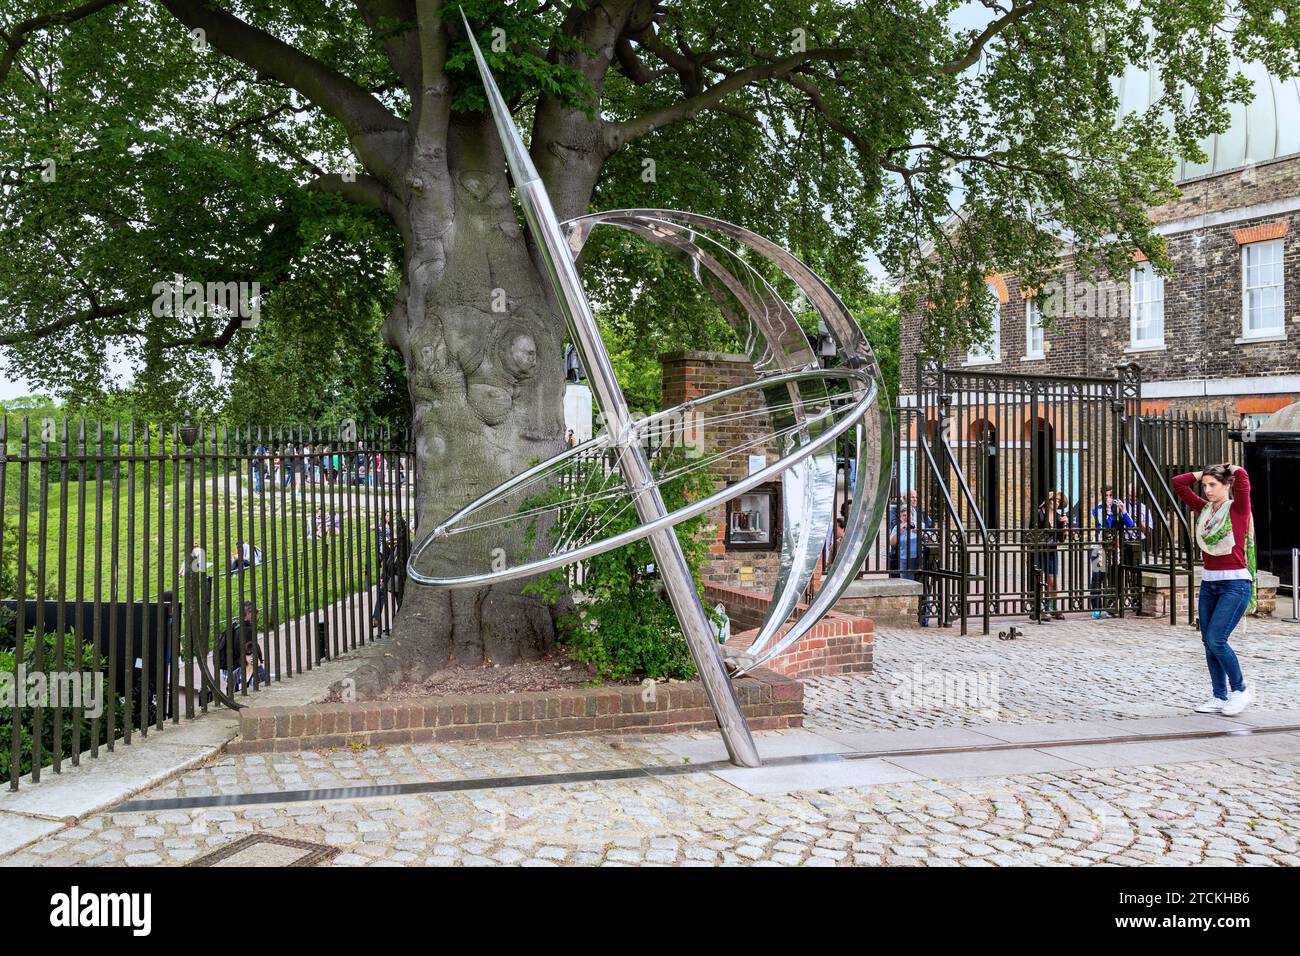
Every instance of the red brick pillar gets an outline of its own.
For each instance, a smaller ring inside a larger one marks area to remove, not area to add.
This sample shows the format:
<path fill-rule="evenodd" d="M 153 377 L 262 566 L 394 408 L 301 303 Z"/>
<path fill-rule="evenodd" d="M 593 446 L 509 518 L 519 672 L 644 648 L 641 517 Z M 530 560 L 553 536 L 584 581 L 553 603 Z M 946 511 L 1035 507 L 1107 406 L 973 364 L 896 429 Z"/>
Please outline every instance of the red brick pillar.
<path fill-rule="evenodd" d="M 667 408 L 757 380 L 751 362 L 743 355 L 715 352 L 687 351 L 666 354 L 661 359 L 663 374 L 663 407 Z M 706 582 L 757 590 L 769 595 L 779 561 L 779 551 L 727 551 L 725 547 L 725 508 L 718 508 L 712 516 L 709 530 L 710 556 L 703 572 Z M 708 403 L 699 410 L 704 419 L 698 436 L 704 456 L 712 455 L 723 449 L 741 446 L 770 433 L 772 425 L 766 413 L 714 424 L 707 419 L 733 412 L 764 409 L 763 396 L 756 390 L 741 397 Z M 748 454 L 766 453 L 769 464 L 776 460 L 777 448 L 756 446 L 751 449 L 723 459 L 711 466 L 712 475 L 720 485 L 744 478 L 748 473 Z"/>

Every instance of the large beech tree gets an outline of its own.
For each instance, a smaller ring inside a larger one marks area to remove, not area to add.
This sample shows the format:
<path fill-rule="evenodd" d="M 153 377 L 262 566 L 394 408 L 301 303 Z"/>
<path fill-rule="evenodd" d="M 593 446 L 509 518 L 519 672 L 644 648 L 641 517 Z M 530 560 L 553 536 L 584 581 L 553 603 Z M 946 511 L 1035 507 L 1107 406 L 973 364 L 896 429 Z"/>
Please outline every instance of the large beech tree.
<path fill-rule="evenodd" d="M 994 268 L 1043 282 L 1065 235 L 1081 254 L 1118 269 L 1135 245 L 1164 262 L 1143 210 L 1171 194 L 1172 155 L 1197 156 L 1197 138 L 1227 123 L 1227 105 L 1248 95 L 1233 58 L 1262 60 L 1278 74 L 1292 71 L 1300 40 L 1296 2 L 1196 0 L 1029 0 L 838 2 L 820 0 L 177 0 L 8 0 L 0 14 L 0 176 L 4 255 L 0 257 L 0 341 L 9 370 L 62 393 L 101 386 L 114 353 L 196 401 L 213 346 L 239 353 L 242 331 L 211 314 L 160 318 L 150 309 L 155 284 L 177 274 L 203 282 L 260 281 L 263 322 L 334 323 L 361 329 L 376 297 L 388 297 L 383 336 L 405 361 L 423 492 L 418 506 L 423 527 L 562 445 L 562 328 L 513 205 L 502 156 L 460 24 L 460 9 L 473 23 L 562 219 L 596 208 L 661 205 L 720 215 L 787 243 L 836 283 L 859 284 L 868 251 L 930 302 L 933 335 L 957 345 L 984 329 L 983 297 L 968 294 Z M 399 656 L 409 663 L 534 657 L 552 641 L 551 615 L 513 587 L 471 593 L 411 595 L 399 621 Z M 686 346 L 700 337 L 699 305 L 657 255 L 640 258 L 628 236 L 599 236 L 583 264 L 607 316 L 640 316 Z M 1120 117 L 1113 82 L 1131 64 L 1152 70 L 1164 92 L 1148 111 Z"/>

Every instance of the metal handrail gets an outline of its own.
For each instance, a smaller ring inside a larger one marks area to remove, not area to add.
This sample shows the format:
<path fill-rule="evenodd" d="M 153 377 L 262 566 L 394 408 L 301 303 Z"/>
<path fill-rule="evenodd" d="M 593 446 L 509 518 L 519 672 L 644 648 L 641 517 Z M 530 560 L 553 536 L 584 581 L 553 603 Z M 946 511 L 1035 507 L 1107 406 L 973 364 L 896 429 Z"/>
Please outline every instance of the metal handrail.
<path fill-rule="evenodd" d="M 988 582 L 992 567 L 991 545 L 989 532 L 981 510 L 977 507 L 973 493 L 946 437 L 941 437 L 941 443 L 949 463 L 956 474 L 961 490 L 981 532 L 985 562 L 984 567 L 984 576 L 986 592 L 989 586 Z M 989 600 L 983 602 L 983 633 L 987 635 L 990 630 L 990 618 Z"/>
<path fill-rule="evenodd" d="M 967 605 L 967 591 L 969 579 L 969 548 L 968 535 L 955 503 L 940 473 L 938 465 L 928 444 L 922 440 L 918 444 L 928 462 L 935 481 L 943 495 L 949 515 L 956 526 L 961 547 L 960 596 L 961 635 L 966 635 L 968 630 L 966 621 Z M 922 575 L 927 573 L 922 567 Z M 924 595 L 922 595 L 922 605 L 924 605 Z"/>

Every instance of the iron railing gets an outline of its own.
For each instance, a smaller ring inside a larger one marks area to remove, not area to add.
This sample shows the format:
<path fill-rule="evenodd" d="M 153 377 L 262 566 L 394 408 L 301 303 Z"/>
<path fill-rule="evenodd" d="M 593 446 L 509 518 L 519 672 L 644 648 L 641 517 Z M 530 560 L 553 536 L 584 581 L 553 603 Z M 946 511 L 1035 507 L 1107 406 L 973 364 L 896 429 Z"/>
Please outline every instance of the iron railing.
<path fill-rule="evenodd" d="M 407 550 L 416 530 L 413 454 L 406 440 L 387 431 L 301 428 L 240 429 L 21 419 L 12 427 L 0 416 L 0 676 L 11 693 L 0 695 L 0 772 L 13 790 L 28 772 L 33 780 L 132 741 L 216 705 L 237 707 L 263 687 L 303 673 L 388 631 L 404 588 Z"/>
<path fill-rule="evenodd" d="M 1121 615 L 1140 612 L 1144 574 L 1167 575 L 1171 624 L 1177 620 L 1172 590 L 1176 581 L 1186 581 L 1188 621 L 1195 617 L 1191 602 L 1196 552 L 1185 510 L 1169 488 L 1172 475 L 1239 457 L 1226 418 L 1204 413 L 1143 412 L 1140 369 L 1132 364 L 1119 367 L 1114 377 L 1023 375 L 974 366 L 944 367 L 918 359 L 918 397 L 910 416 L 900 416 L 902 477 L 897 487 L 918 492 L 924 595 L 919 616 L 945 624 L 982 616 L 987 633 L 989 616 L 1027 615 L 1035 619 L 1071 612 Z M 1059 508 L 1047 507 L 1053 493 Z"/>

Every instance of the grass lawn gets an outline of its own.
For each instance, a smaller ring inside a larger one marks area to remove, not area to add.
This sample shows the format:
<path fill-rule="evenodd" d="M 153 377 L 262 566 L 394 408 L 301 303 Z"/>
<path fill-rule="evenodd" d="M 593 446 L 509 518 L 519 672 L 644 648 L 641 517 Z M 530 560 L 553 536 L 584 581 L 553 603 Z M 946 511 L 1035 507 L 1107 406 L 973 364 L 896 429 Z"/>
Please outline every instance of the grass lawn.
<path fill-rule="evenodd" d="M 204 548 L 205 573 L 213 578 L 213 617 L 220 621 L 244 599 L 252 599 L 269 612 L 273 586 L 280 617 L 316 608 L 368 585 L 377 573 L 377 525 L 384 512 L 397 513 L 398 497 L 379 488 L 324 484 L 251 493 L 247 478 L 223 477 L 174 483 L 168 473 L 160 490 L 158 479 L 85 481 L 51 482 L 42 499 L 38 473 L 34 468 L 29 480 L 24 535 L 27 565 L 23 590 L 27 598 L 56 598 L 60 592 L 60 562 L 65 598 L 103 601 L 156 600 L 161 592 L 183 586 L 182 559 L 187 533 L 187 515 L 192 515 L 194 543 Z M 13 599 L 17 589 L 18 515 L 22 504 L 17 477 L 9 475 L 4 496 L 4 592 L 0 599 Z M 231 575 L 232 555 L 240 542 L 249 542 L 262 553 L 260 565 Z M 325 534 L 316 536 L 317 513 L 324 515 Z M 44 589 L 40 588 L 41 555 L 44 559 Z"/>

